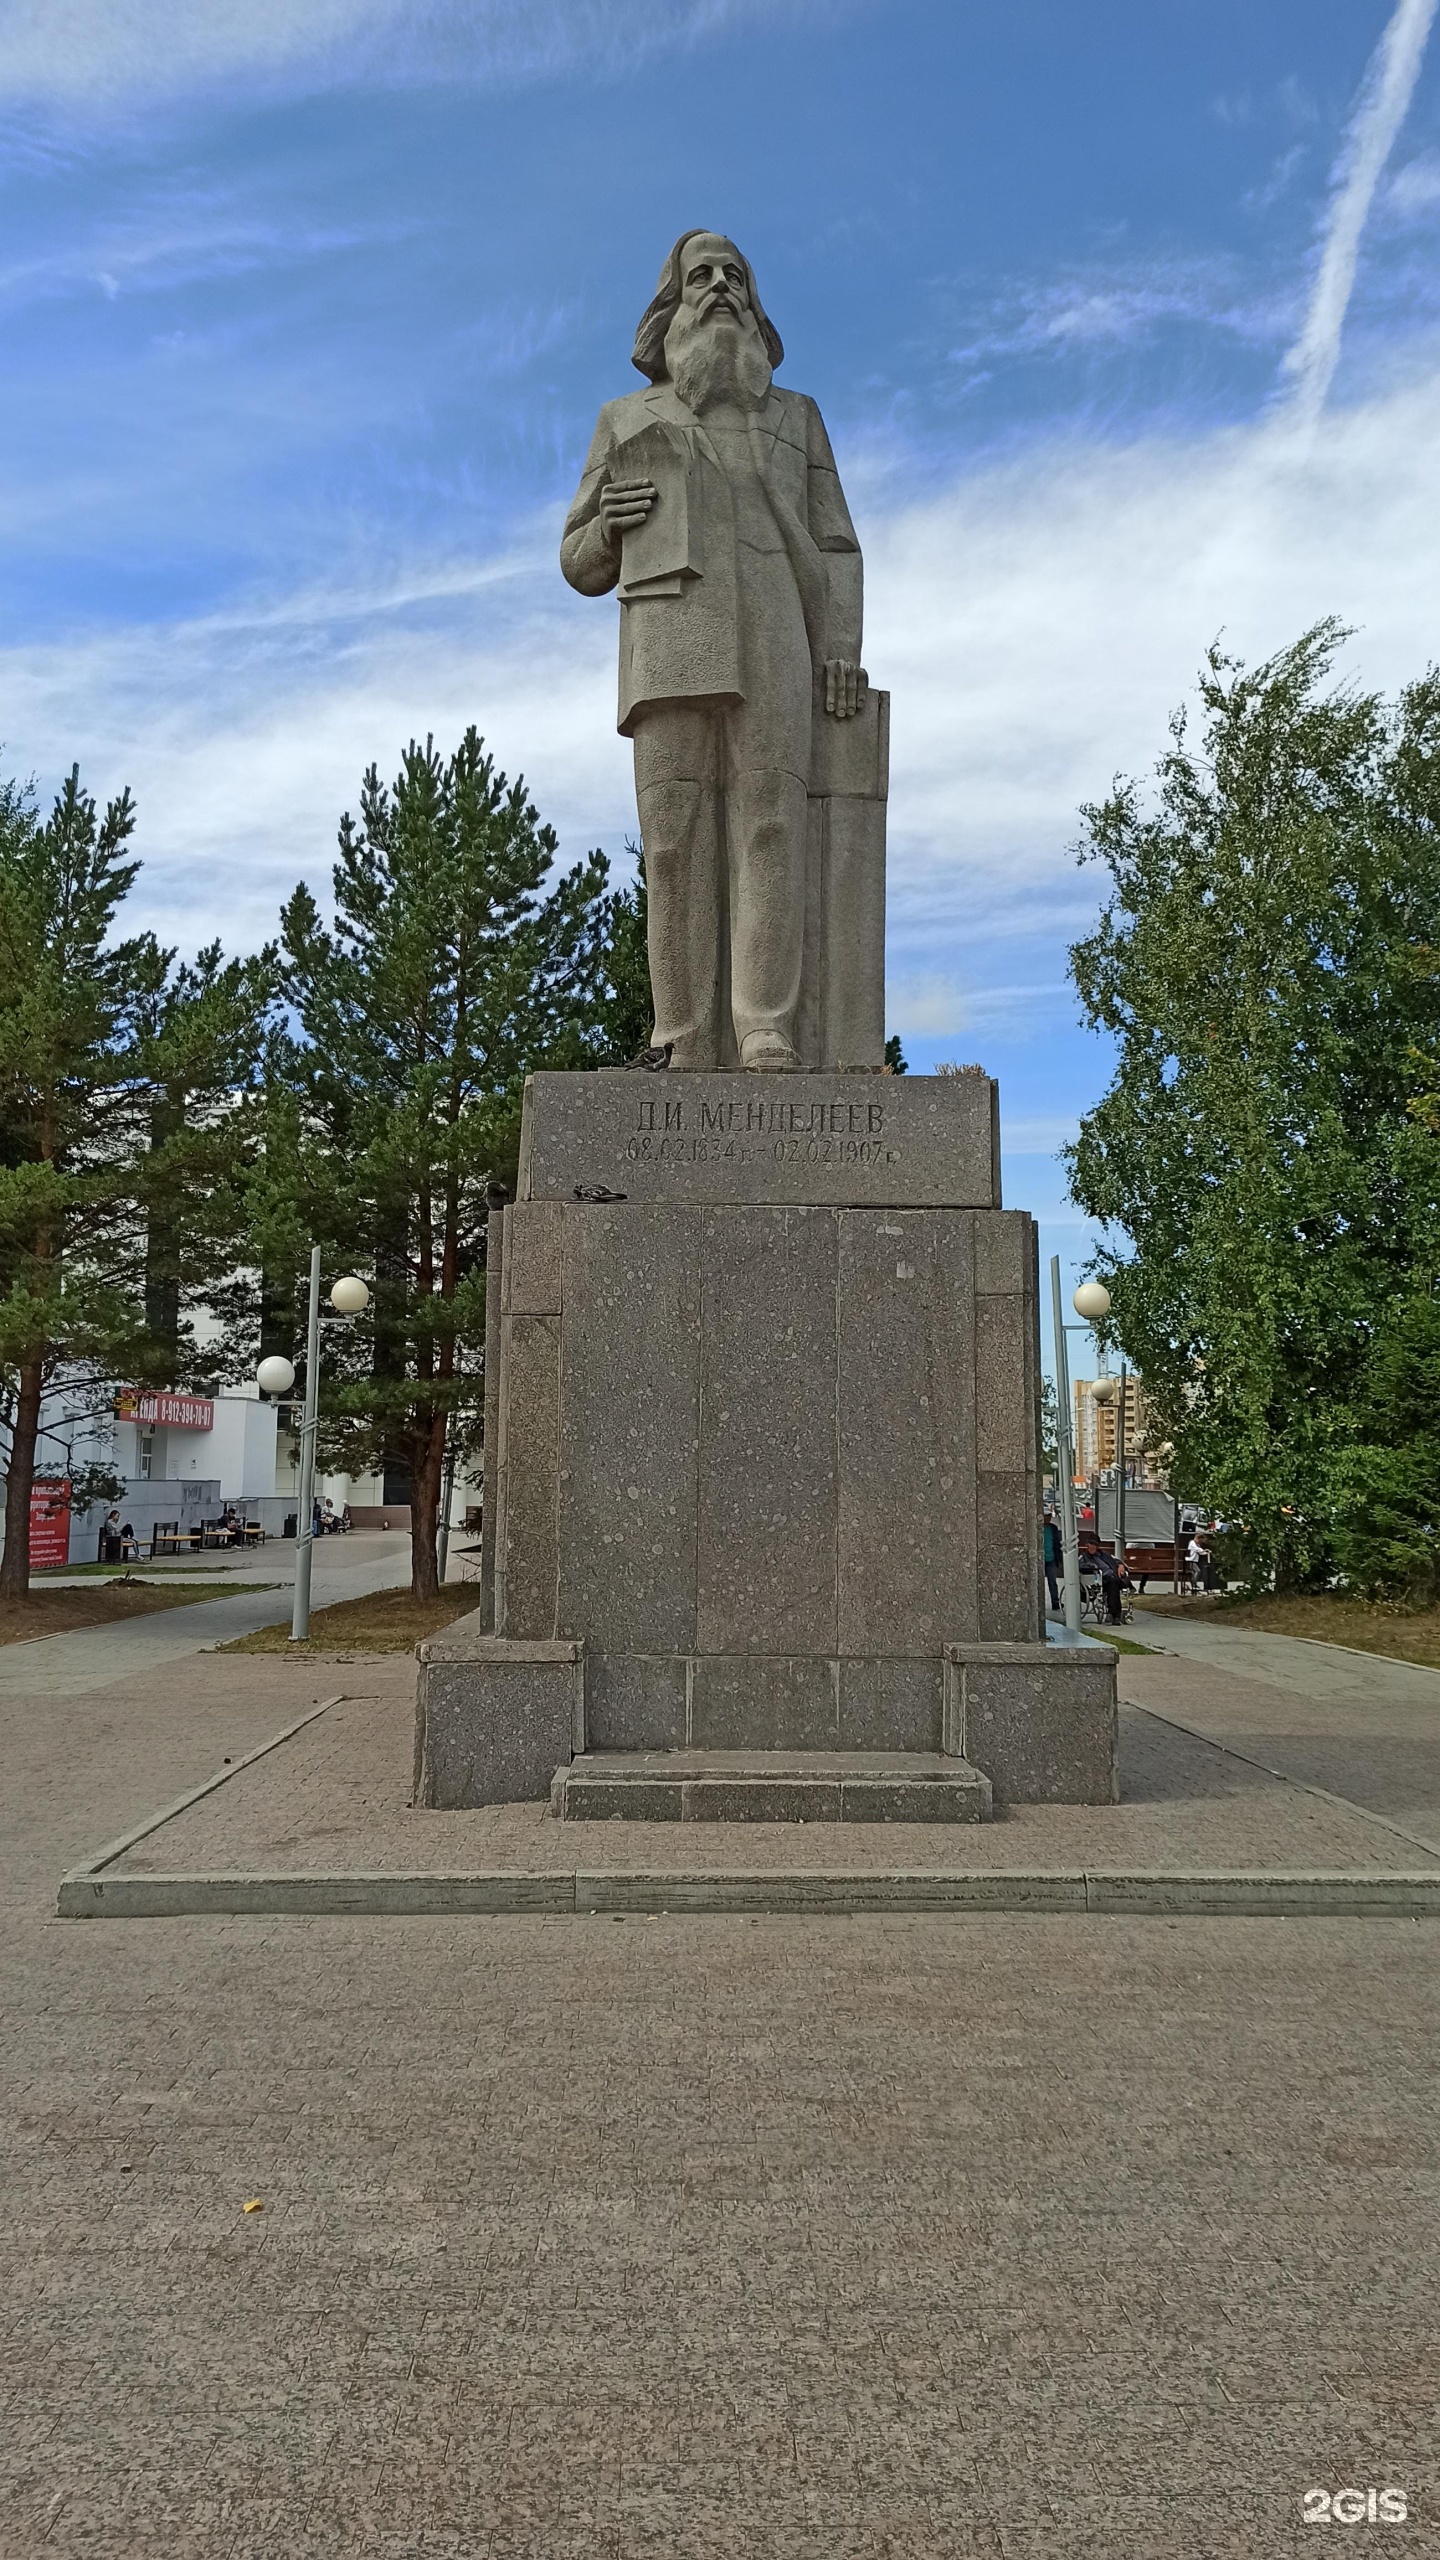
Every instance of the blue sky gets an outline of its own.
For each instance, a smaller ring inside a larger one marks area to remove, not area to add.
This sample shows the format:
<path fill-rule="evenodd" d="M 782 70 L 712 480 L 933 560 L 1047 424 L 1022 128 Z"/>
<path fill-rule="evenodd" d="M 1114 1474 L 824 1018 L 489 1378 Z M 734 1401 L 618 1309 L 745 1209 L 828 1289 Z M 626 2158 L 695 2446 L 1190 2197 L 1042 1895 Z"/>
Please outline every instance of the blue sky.
<path fill-rule="evenodd" d="M 1440 575 L 1440 73 L 1425 46 L 1432 0 L 1209 0 L 968 0 L 530 0 L 528 5 L 367 0 L 0 0 L 0 279 L 8 393 L 0 413 L 0 725 L 5 765 L 52 785 L 75 756 L 97 792 L 135 785 L 146 917 L 177 941 L 256 942 L 298 875 L 326 886 L 335 823 L 370 758 L 391 769 L 412 731 L 451 740 L 472 717 L 576 852 L 634 832 L 627 749 L 613 734 L 614 606 L 573 597 L 555 567 L 555 538 L 599 402 L 630 386 L 629 339 L 672 237 L 703 221 L 741 240 L 788 347 L 782 379 L 820 398 L 867 552 L 869 669 L 893 691 L 891 1017 L 915 1065 L 978 1057 L 1002 1077 L 1012 1203 L 1033 1207 L 1067 1259 L 1084 1250 L 1052 1153 L 1106 1072 L 1065 991 L 1065 947 L 1091 915 L 1097 882 L 1070 858 L 1080 801 L 1152 762 L 1212 636 L 1253 657 L 1332 609 L 1358 625 L 1346 671 L 1391 687 L 1434 653 Z"/>

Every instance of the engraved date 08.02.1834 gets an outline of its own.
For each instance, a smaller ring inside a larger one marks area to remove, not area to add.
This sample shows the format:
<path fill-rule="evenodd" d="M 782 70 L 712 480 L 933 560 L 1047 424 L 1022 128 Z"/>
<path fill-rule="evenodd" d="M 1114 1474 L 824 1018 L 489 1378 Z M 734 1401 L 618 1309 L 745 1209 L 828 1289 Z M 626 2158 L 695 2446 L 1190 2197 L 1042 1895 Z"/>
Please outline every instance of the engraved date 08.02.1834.
<path fill-rule="evenodd" d="M 849 1164 L 895 1163 L 898 1152 L 885 1140 L 886 1104 L 874 1101 L 806 1101 L 663 1096 L 638 1098 L 636 1128 L 625 1149 L 629 1161 L 754 1163 L 759 1161 Z"/>

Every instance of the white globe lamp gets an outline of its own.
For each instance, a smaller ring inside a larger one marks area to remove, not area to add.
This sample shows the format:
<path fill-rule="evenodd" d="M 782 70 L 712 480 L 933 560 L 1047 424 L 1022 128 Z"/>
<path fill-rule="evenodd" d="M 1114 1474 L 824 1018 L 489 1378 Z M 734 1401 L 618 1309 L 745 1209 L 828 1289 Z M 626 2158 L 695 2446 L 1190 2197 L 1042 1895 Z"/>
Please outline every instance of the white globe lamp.
<path fill-rule="evenodd" d="M 271 1355 L 260 1362 L 256 1374 L 258 1386 L 266 1396 L 281 1397 L 288 1393 L 294 1384 L 296 1374 L 293 1363 L 282 1355 Z"/>
<path fill-rule="evenodd" d="M 345 1315 L 359 1314 L 368 1306 L 370 1295 L 367 1285 L 358 1277 L 347 1276 L 337 1279 L 330 1292 L 331 1303 L 336 1312 Z"/>
<path fill-rule="evenodd" d="M 1103 1377 L 1091 1382 L 1090 1392 L 1093 1402 L 1097 1405 L 1107 1407 L 1115 1401 L 1117 1390 L 1115 1381 L 1108 1377 Z"/>
<path fill-rule="evenodd" d="M 1075 1312 L 1089 1324 L 1109 1314 L 1111 1304 L 1110 1292 L 1098 1280 L 1087 1280 L 1077 1286 L 1072 1301 Z"/>

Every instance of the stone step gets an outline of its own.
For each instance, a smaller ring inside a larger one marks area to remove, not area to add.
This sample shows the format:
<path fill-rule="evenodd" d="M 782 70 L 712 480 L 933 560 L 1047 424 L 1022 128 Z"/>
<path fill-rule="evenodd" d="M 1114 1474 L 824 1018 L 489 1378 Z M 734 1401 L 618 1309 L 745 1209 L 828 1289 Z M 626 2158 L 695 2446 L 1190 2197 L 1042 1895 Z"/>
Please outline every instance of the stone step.
<path fill-rule="evenodd" d="M 902 1822 L 947 1823 L 990 1820 L 992 1812 L 991 1784 L 985 1774 L 964 1759 L 935 1753 L 840 1753 L 772 1750 L 660 1750 L 581 1754 L 556 1771 L 551 1790 L 551 1813 L 560 1819 L 765 1822 Z"/>

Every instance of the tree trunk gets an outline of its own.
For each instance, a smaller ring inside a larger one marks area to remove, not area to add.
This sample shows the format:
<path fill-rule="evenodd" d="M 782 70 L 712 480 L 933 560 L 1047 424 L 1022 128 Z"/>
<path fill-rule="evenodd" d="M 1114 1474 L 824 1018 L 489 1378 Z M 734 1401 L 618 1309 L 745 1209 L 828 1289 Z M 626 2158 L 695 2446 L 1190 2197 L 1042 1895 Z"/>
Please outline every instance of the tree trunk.
<path fill-rule="evenodd" d="M 184 1109 L 171 1094 L 152 1109 L 150 1127 L 151 1179 L 148 1188 L 144 1289 L 146 1329 L 166 1356 L 166 1375 L 172 1387 L 177 1383 L 181 1294 L 181 1233 L 172 1193 L 167 1198 L 163 1181 L 157 1184 L 153 1172 L 153 1159 L 184 1124 Z"/>
<path fill-rule="evenodd" d="M 417 1434 L 411 1490 L 412 1598 L 418 1601 L 432 1601 L 439 1593 L 437 1538 L 445 1430 L 444 1412 L 431 1416 L 423 1438 Z"/>
<path fill-rule="evenodd" d="M 1273 1590 L 1278 1597 L 1298 1594 L 1305 1587 L 1305 1578 L 1301 1570 L 1300 1561 L 1293 1541 L 1282 1532 L 1276 1548 L 1273 1566 Z"/>
<path fill-rule="evenodd" d="M 37 1357 L 22 1364 L 15 1421 L 13 1427 L 6 1492 L 4 1553 L 0 1563 L 0 1602 L 22 1602 L 28 1597 L 30 1508 L 42 1391 L 42 1363 Z"/>

